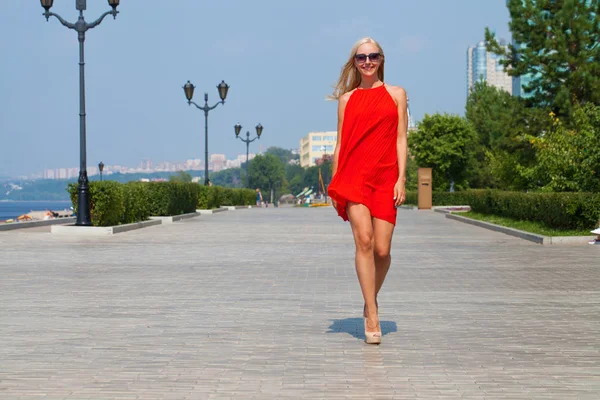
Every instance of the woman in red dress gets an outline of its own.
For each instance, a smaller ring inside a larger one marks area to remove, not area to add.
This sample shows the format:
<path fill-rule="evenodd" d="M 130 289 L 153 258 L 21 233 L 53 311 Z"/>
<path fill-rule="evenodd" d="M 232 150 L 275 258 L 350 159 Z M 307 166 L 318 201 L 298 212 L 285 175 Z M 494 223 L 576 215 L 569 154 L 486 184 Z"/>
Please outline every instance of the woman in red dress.
<path fill-rule="evenodd" d="M 356 247 L 355 265 L 365 304 L 363 311 L 366 342 L 377 344 L 381 342 L 381 329 L 379 324 L 377 295 L 382 286 L 391 263 L 390 251 L 391 241 L 396 220 L 396 207 L 405 201 L 405 178 L 407 155 L 407 98 L 404 88 L 384 84 L 384 54 L 380 45 L 372 38 L 362 38 L 353 47 L 349 59 L 343 68 L 332 97 L 338 100 L 338 137 L 333 159 L 333 176 L 328 192 L 340 217 L 350 221 Z"/>

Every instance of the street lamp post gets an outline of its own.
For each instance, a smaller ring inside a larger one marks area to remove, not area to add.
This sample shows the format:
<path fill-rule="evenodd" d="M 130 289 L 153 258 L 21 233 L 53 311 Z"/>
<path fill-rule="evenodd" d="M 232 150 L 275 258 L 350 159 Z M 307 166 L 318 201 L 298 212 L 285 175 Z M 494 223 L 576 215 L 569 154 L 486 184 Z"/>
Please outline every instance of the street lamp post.
<path fill-rule="evenodd" d="M 189 105 L 194 105 L 200 110 L 204 111 L 205 117 L 205 179 L 204 184 L 209 185 L 208 162 L 208 113 L 220 104 L 224 104 L 229 88 L 229 86 L 223 81 L 217 86 L 218 92 L 221 100 L 211 107 L 208 104 L 208 93 L 204 94 L 205 105 L 201 107 L 192 101 L 195 86 L 188 80 L 186 84 L 183 87 L 188 104 Z"/>
<path fill-rule="evenodd" d="M 234 127 L 236 137 L 245 143 L 247 148 L 246 155 L 246 187 L 249 188 L 249 174 L 248 172 L 249 144 L 255 140 L 260 138 L 263 130 L 263 126 L 260 123 L 255 127 L 257 136 L 250 140 L 250 134 L 248 130 L 246 134 L 246 139 L 241 138 L 239 135 L 241 131 L 242 127 L 238 122 Z"/>
<path fill-rule="evenodd" d="M 78 200 L 77 219 L 75 225 L 82 226 L 91 226 L 90 209 L 89 186 L 86 163 L 86 115 L 85 106 L 84 49 L 85 33 L 90 29 L 94 28 L 100 24 L 106 16 L 111 15 L 116 19 L 118 13 L 117 8 L 121 0 L 108 0 L 108 3 L 113 9 L 104 13 L 98 19 L 91 23 L 85 21 L 83 13 L 86 9 L 86 0 L 76 0 L 76 8 L 79 12 L 79 16 L 76 23 L 70 23 L 66 21 L 58 15 L 49 11 L 53 4 L 53 0 L 40 0 L 42 6 L 45 10 L 44 15 L 47 20 L 52 16 L 58 19 L 62 25 L 77 32 L 79 43 L 79 63 L 80 125 L 80 169 L 78 183 Z"/>
<path fill-rule="evenodd" d="M 100 174 L 100 179 L 102 182 L 103 178 L 102 180 L 102 175 L 104 167 L 103 161 L 102 163 L 101 161 L 98 165 L 99 170 Z"/>

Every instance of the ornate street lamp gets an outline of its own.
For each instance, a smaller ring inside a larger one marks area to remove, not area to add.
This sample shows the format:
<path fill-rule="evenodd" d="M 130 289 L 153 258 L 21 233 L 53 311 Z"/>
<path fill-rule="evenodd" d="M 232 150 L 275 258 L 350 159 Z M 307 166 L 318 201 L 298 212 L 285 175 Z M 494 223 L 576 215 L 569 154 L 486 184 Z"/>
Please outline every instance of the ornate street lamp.
<path fill-rule="evenodd" d="M 205 177 L 204 184 L 209 186 L 208 158 L 208 113 L 220 104 L 224 104 L 229 88 L 229 87 L 223 80 L 217 87 L 221 101 L 212 106 L 212 107 L 208 105 L 208 93 L 203 94 L 205 103 L 202 107 L 192 101 L 195 87 L 189 80 L 183 87 L 185 95 L 189 105 L 194 105 L 200 110 L 204 111 L 205 117 Z"/>
<path fill-rule="evenodd" d="M 250 140 L 250 134 L 248 130 L 246 134 L 246 139 L 239 137 L 239 135 L 242 129 L 242 127 L 239 123 L 234 126 L 235 136 L 246 144 L 247 149 L 246 156 L 246 187 L 249 188 L 249 176 L 248 172 L 249 144 L 255 140 L 260 138 L 263 130 L 263 126 L 260 123 L 255 127 L 257 136 Z"/>
<path fill-rule="evenodd" d="M 84 51 L 85 33 L 90 29 L 94 28 L 100 24 L 106 16 L 111 15 L 116 19 L 118 12 L 116 7 L 120 4 L 119 0 L 108 0 L 108 4 L 113 9 L 104 13 L 98 19 L 91 23 L 85 21 L 83 13 L 86 9 L 87 4 L 87 0 L 76 0 L 76 8 L 79 12 L 79 16 L 76 23 L 69 23 L 57 14 L 50 12 L 50 9 L 53 5 L 53 0 L 40 0 L 42 6 L 45 10 L 44 15 L 47 20 L 52 16 L 59 20 L 62 25 L 77 32 L 79 44 L 79 81 L 80 109 L 79 113 L 80 117 L 80 169 L 78 183 L 78 199 L 77 220 L 75 225 L 82 226 L 91 226 L 89 188 L 89 183 L 87 174 L 86 145 L 86 113 L 85 106 Z"/>
<path fill-rule="evenodd" d="M 102 163 L 101 161 L 98 165 L 99 170 L 100 174 L 100 179 L 102 182 L 102 174 L 104 167 L 103 161 Z"/>

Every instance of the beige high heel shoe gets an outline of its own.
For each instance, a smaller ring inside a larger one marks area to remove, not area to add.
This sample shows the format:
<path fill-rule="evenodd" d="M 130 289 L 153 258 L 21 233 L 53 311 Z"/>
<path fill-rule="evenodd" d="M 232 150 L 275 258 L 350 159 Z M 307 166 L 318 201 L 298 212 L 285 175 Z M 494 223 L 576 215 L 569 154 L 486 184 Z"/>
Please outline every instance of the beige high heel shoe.
<path fill-rule="evenodd" d="M 367 332 L 368 322 L 366 310 L 366 304 L 365 304 L 363 309 L 363 313 L 366 343 L 371 344 L 380 344 L 382 335 L 381 331 L 371 332 Z M 378 305 L 377 303 L 377 307 L 378 309 Z"/>
<path fill-rule="evenodd" d="M 365 334 L 365 340 L 367 344 L 380 344 L 382 335 L 381 331 L 372 332 L 368 332 L 367 330 L 368 324 L 368 320 L 365 316 L 364 320 Z"/>

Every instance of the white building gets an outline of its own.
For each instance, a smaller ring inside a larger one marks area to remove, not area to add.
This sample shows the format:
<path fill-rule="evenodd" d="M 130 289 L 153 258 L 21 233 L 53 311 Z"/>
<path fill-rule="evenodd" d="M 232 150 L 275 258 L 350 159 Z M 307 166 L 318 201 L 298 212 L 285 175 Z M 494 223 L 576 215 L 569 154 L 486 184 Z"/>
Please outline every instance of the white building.
<path fill-rule="evenodd" d="M 300 166 L 305 167 L 315 166 L 317 160 L 323 157 L 323 155 L 333 155 L 334 150 L 337 142 L 337 131 L 327 131 L 323 132 L 310 132 L 304 137 L 300 139 Z"/>

